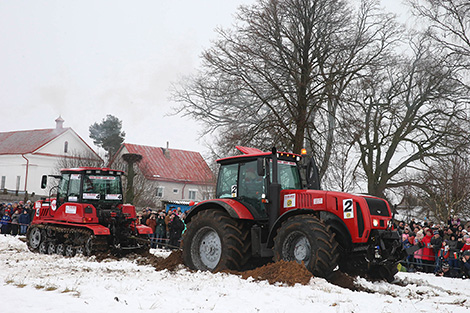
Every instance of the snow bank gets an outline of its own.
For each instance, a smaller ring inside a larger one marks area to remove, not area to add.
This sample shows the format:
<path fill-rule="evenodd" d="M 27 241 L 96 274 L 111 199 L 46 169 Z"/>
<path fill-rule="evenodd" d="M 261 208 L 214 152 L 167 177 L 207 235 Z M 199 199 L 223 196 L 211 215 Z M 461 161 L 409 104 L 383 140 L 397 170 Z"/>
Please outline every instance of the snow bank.
<path fill-rule="evenodd" d="M 392 312 L 410 310 L 414 312 L 429 312 L 437 309 L 441 312 L 468 312 L 470 293 L 467 281 L 437 277 L 428 274 L 412 273 L 398 273 L 398 284 L 379 283 L 358 279 L 359 285 L 372 292 L 355 292 L 335 286 L 319 278 L 313 278 L 307 286 L 297 285 L 293 287 L 278 285 L 271 285 L 264 281 L 256 282 L 252 279 L 245 280 L 236 275 L 202 272 L 193 273 L 182 268 L 173 273 L 166 270 L 157 272 L 150 266 L 138 265 L 136 261 L 127 259 L 97 261 L 93 258 L 79 257 L 69 258 L 53 255 L 42 255 L 29 252 L 25 243 L 14 237 L 0 235 L 0 292 L 3 296 L 0 306 L 0 312 L 78 312 L 82 313 L 107 312 L 263 312 L 306 312 L 310 311 L 331 312 Z M 168 253 L 161 250 L 151 250 L 155 254 L 166 257 Z M 9 295 L 7 301 L 3 295 Z"/>

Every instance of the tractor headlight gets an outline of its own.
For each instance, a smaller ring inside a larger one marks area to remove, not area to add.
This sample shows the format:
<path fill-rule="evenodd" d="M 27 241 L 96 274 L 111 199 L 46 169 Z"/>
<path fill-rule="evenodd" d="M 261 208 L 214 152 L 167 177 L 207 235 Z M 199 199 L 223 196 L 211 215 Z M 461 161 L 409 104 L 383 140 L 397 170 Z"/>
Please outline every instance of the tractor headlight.
<path fill-rule="evenodd" d="M 378 227 L 379 223 L 380 222 L 376 219 L 373 219 L 373 225 L 374 227 Z"/>

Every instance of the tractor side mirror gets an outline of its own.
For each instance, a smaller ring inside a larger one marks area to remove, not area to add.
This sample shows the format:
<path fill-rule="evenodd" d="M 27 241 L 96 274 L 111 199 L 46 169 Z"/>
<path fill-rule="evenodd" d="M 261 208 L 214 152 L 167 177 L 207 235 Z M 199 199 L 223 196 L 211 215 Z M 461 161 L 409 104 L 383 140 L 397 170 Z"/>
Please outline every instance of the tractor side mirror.
<path fill-rule="evenodd" d="M 257 172 L 258 176 L 264 176 L 265 174 L 265 165 L 264 158 L 258 158 L 257 161 Z"/>
<path fill-rule="evenodd" d="M 47 185 L 47 175 L 43 175 L 41 181 L 41 189 L 45 189 Z"/>

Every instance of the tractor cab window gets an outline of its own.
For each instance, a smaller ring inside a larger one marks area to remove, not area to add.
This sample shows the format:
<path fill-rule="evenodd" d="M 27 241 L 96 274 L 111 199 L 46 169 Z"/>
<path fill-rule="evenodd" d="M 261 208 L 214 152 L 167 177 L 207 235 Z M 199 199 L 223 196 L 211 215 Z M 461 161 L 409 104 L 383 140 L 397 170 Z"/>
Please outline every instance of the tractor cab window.
<path fill-rule="evenodd" d="M 217 198 L 231 198 L 237 196 L 237 184 L 238 168 L 238 164 L 232 164 L 228 165 L 224 165 L 220 167 L 216 195 Z"/>
<path fill-rule="evenodd" d="M 122 200 L 122 194 L 120 178 L 119 176 L 111 176 L 95 174 L 91 174 L 89 175 L 85 175 L 83 183 L 83 200 L 103 200 L 107 201 L 118 200 Z"/>
<path fill-rule="evenodd" d="M 58 202 L 59 203 L 63 203 L 66 201 L 68 192 L 68 187 L 70 178 L 70 174 L 63 174 L 61 178 L 59 183 L 57 196 Z"/>
<path fill-rule="evenodd" d="M 76 202 L 79 200 L 80 190 L 81 178 L 82 174 L 70 174 L 70 178 L 69 182 L 68 193 L 67 192 L 68 201 L 72 202 Z"/>
<path fill-rule="evenodd" d="M 301 179 L 300 176 L 299 171 L 295 162 L 286 161 L 278 160 L 278 181 L 281 185 L 281 189 L 285 190 L 288 189 L 302 189 Z M 270 177 L 272 177 L 272 163 L 270 169 L 270 173 L 271 173 Z"/>

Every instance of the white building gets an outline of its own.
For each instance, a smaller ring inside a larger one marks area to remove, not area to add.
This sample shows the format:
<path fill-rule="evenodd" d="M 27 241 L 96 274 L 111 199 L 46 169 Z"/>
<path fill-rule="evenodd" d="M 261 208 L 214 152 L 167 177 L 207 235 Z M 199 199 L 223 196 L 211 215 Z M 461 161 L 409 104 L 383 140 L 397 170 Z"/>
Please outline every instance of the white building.
<path fill-rule="evenodd" d="M 61 158 L 75 158 L 77 155 L 88 156 L 96 161 L 102 160 L 91 147 L 74 131 L 70 128 L 63 128 L 64 120 L 60 117 L 55 120 L 57 128 L 6 132 L 0 132 L 0 192 L 15 191 L 39 194 L 41 195 L 45 192 L 40 188 L 42 175 L 56 174 L 55 172 L 58 162 Z"/>

